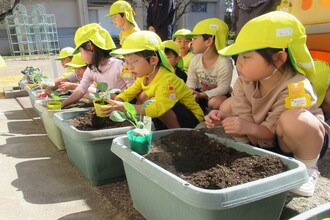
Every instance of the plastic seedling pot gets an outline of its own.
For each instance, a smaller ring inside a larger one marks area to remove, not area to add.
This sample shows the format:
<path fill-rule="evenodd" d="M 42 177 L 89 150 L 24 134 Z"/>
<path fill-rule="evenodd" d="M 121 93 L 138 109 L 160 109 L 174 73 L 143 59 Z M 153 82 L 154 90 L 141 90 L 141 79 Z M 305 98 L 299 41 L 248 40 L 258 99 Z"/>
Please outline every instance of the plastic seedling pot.
<path fill-rule="evenodd" d="M 128 138 L 130 142 L 130 148 L 134 151 L 141 155 L 147 154 L 150 150 L 151 143 L 152 137 L 152 131 L 151 133 L 142 135 L 135 132 L 137 131 L 135 129 L 127 132 Z"/>
<path fill-rule="evenodd" d="M 101 112 L 102 106 L 105 106 L 109 104 L 102 104 L 96 103 L 101 100 L 97 99 L 94 99 L 93 102 L 96 114 L 98 117 L 106 117 L 106 115 Z"/>
<path fill-rule="evenodd" d="M 47 106 L 49 110 L 61 110 L 62 106 L 61 101 L 53 100 L 47 102 Z"/>

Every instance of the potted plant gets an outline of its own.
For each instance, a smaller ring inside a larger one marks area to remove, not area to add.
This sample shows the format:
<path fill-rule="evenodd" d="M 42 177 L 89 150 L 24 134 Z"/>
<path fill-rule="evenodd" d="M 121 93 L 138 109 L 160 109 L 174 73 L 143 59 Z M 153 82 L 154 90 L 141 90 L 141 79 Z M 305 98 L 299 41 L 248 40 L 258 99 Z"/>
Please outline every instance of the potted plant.
<path fill-rule="evenodd" d="M 47 103 L 47 105 L 48 109 L 53 110 L 61 110 L 62 106 L 60 99 L 60 97 L 54 93 L 51 94 L 51 95 L 53 99 L 54 100 L 49 100 Z"/>
<path fill-rule="evenodd" d="M 109 98 L 110 94 L 113 94 L 121 92 L 121 90 L 119 89 L 108 89 L 108 84 L 105 82 L 101 82 L 97 84 L 97 92 L 95 93 L 91 93 L 88 95 L 92 98 L 95 109 L 96 115 L 99 117 L 106 117 L 106 115 L 102 114 L 101 111 L 102 106 L 107 105 L 108 105 L 107 100 Z"/>
<path fill-rule="evenodd" d="M 46 85 L 50 86 L 55 83 L 52 80 L 48 79 L 48 76 L 42 74 L 41 70 L 39 68 L 35 67 L 27 67 L 20 73 L 24 74 L 24 76 L 22 80 L 21 79 L 20 84 L 25 84 L 28 88 L 33 89 L 41 88 L 38 86 Z"/>
<path fill-rule="evenodd" d="M 132 150 L 142 155 L 146 154 L 150 151 L 150 147 L 152 138 L 151 125 L 151 119 L 148 117 L 142 117 L 142 111 L 155 100 L 146 100 L 142 105 L 139 117 L 137 120 L 137 114 L 136 110 L 133 105 L 127 102 L 124 102 L 124 107 L 126 111 L 124 112 L 119 111 L 115 111 L 110 115 L 110 119 L 116 122 L 121 122 L 127 120 L 131 122 L 136 128 L 127 132 L 128 138 L 130 142 L 130 146 Z"/>

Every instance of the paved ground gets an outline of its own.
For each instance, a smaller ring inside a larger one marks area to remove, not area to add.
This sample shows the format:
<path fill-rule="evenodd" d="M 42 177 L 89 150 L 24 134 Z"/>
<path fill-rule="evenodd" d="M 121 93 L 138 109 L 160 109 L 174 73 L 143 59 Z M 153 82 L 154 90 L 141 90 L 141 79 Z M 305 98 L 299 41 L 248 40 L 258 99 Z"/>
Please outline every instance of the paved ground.
<path fill-rule="evenodd" d="M 79 174 L 69 161 L 65 152 L 57 150 L 45 133 L 43 126 L 38 116 L 31 107 L 27 97 L 17 99 L 0 99 L 0 219 L 10 220 L 23 219 L 113 219 L 120 211 L 114 202 L 108 200 L 97 187 L 93 187 L 83 178 Z M 281 219 L 287 219 L 297 214 L 330 201 L 330 151 L 325 158 L 320 161 L 319 166 L 322 175 L 319 181 L 316 194 L 312 198 L 293 197 L 290 193 Z M 0 77 L 6 77 L 0 79 L 0 88 L 18 84 L 15 77 L 20 78 L 20 71 L 27 66 L 38 66 L 44 72 L 52 72 L 51 61 L 47 60 L 19 61 L 7 61 L 8 68 L 0 69 Z"/>

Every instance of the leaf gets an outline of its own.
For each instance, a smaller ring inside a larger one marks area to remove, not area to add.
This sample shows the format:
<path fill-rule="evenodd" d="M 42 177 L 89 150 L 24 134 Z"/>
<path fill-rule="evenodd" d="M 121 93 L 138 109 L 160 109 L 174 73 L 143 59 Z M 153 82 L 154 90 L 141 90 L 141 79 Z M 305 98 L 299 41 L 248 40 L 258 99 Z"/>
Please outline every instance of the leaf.
<path fill-rule="evenodd" d="M 58 101 L 59 99 L 60 101 L 60 97 L 57 95 L 56 94 L 54 91 L 51 95 L 53 99 Z"/>
<path fill-rule="evenodd" d="M 129 112 L 132 117 L 135 118 L 137 113 L 136 110 L 133 105 L 127 102 L 124 102 L 124 108 L 125 108 L 127 112 Z"/>
<path fill-rule="evenodd" d="M 93 100 L 99 98 L 99 94 L 97 93 L 89 93 L 89 97 Z"/>
<path fill-rule="evenodd" d="M 122 91 L 119 89 L 112 89 L 110 90 L 109 91 L 110 94 L 120 93 Z"/>
<path fill-rule="evenodd" d="M 123 113 L 119 111 L 116 110 L 111 113 L 109 118 L 113 121 L 116 122 L 122 122 L 126 120 L 127 120 L 127 119 L 124 114 L 125 113 Z"/>
<path fill-rule="evenodd" d="M 142 113 L 142 110 L 154 102 L 154 100 L 149 100 L 145 101 L 142 105 L 141 111 Z"/>
<path fill-rule="evenodd" d="M 98 83 L 97 84 L 97 89 L 103 92 L 105 92 L 107 90 L 108 86 L 109 85 L 105 82 L 100 82 Z"/>
<path fill-rule="evenodd" d="M 41 82 L 40 83 L 47 86 L 51 87 L 55 85 L 54 81 L 52 79 L 48 79 L 47 76 L 42 78 L 41 77 Z"/>

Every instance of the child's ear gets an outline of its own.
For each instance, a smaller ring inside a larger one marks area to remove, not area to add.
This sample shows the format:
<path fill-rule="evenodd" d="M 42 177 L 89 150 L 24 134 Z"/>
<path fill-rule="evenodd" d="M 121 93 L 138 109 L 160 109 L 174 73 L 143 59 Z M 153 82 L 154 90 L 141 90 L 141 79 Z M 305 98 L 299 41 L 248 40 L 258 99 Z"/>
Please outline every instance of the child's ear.
<path fill-rule="evenodd" d="M 287 61 L 288 57 L 288 53 L 284 51 L 280 51 L 276 53 L 273 56 L 273 60 L 275 64 L 277 67 L 281 66 Z"/>
<path fill-rule="evenodd" d="M 151 56 L 150 59 L 150 64 L 153 65 L 157 65 L 159 61 L 159 60 L 158 56 Z"/>

